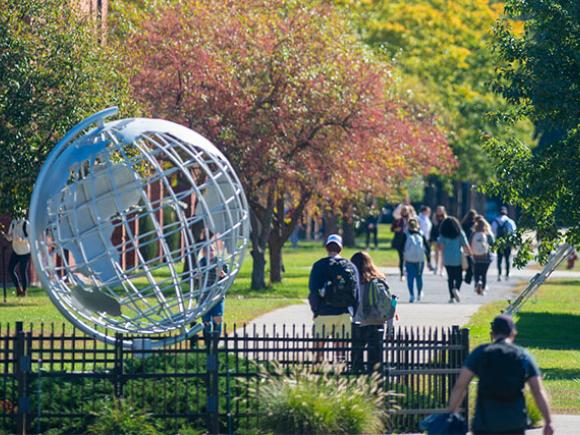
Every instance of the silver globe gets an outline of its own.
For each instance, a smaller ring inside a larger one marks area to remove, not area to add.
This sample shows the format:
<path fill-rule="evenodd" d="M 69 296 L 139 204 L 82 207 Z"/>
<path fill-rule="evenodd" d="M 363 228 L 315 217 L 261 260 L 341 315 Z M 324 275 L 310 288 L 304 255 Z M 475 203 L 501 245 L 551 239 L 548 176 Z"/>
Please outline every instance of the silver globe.
<path fill-rule="evenodd" d="M 34 188 L 29 213 L 32 260 L 43 286 L 58 309 L 73 323 L 87 333 L 106 341 L 111 341 L 111 331 L 141 335 L 158 334 L 157 345 L 181 340 L 200 328 L 195 322 L 224 296 L 240 269 L 249 234 L 249 215 L 247 203 L 240 181 L 224 155 L 206 139 L 189 129 L 171 122 L 155 119 L 126 119 L 104 123 L 104 118 L 118 113 L 115 107 L 95 114 L 75 126 L 55 147 L 42 167 Z"/>

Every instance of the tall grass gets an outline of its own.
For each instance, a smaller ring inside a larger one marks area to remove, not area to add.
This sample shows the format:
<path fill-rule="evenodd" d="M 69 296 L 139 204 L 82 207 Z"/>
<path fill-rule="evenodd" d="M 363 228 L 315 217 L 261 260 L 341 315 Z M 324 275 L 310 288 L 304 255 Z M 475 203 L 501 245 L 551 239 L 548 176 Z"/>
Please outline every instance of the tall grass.
<path fill-rule="evenodd" d="M 389 395 L 381 387 L 379 375 L 352 377 L 340 375 L 343 370 L 342 366 L 318 365 L 318 366 L 290 369 L 284 372 L 279 369 L 275 374 L 264 374 L 261 383 L 250 389 L 256 397 L 264 417 L 259 419 L 257 430 L 261 433 L 288 434 L 367 434 L 384 433 L 387 422 L 386 406 Z"/>

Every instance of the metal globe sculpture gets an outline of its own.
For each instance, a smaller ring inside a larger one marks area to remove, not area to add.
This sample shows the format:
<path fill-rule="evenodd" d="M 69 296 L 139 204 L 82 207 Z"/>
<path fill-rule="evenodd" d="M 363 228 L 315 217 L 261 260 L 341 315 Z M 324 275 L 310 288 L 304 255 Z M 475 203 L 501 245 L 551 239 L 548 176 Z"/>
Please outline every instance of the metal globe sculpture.
<path fill-rule="evenodd" d="M 29 220 L 33 263 L 41 281 L 52 301 L 71 322 L 84 331 L 105 341 L 112 341 L 111 331 L 151 337 L 155 333 L 154 347 L 183 339 L 201 328 L 195 321 L 223 297 L 240 269 L 249 234 L 249 215 L 247 203 L 240 181 L 226 158 L 214 145 L 192 130 L 171 122 L 155 119 L 125 119 L 104 123 L 105 118 L 118 112 L 114 107 L 92 115 L 70 130 L 49 155 L 38 176 L 30 203 Z"/>

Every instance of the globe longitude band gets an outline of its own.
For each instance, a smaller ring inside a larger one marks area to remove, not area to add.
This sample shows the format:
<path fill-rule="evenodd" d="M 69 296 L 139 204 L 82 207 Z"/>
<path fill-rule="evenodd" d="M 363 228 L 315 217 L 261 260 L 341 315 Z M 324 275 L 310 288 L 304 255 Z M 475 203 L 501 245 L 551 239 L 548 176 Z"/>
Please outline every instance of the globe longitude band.
<path fill-rule="evenodd" d="M 239 270 L 248 240 L 249 218 L 247 202 L 240 182 L 231 165 L 220 151 L 200 135 L 182 126 L 163 120 L 134 118 L 105 123 L 103 119 L 117 113 L 117 108 L 110 108 L 91 116 L 76 126 L 58 143 L 41 170 L 34 188 L 30 209 L 32 259 L 44 287 L 59 310 L 72 322 L 84 331 L 107 342 L 112 331 L 134 334 L 163 334 L 153 344 L 158 346 L 183 339 L 197 331 L 200 325 L 190 326 L 224 296 Z M 164 194 L 157 198 L 148 196 L 148 186 L 161 183 Z M 159 252 L 149 257 L 144 251 L 148 244 L 158 244 Z M 137 261 L 129 265 L 120 261 L 121 255 L 130 252 Z M 141 233 L 133 230 L 139 222 L 147 222 L 150 229 Z M 171 210 L 176 219 L 170 221 L 159 218 L 167 210 Z M 179 238 L 179 246 L 172 246 L 170 238 Z M 120 229 L 124 237 L 113 237 Z"/>

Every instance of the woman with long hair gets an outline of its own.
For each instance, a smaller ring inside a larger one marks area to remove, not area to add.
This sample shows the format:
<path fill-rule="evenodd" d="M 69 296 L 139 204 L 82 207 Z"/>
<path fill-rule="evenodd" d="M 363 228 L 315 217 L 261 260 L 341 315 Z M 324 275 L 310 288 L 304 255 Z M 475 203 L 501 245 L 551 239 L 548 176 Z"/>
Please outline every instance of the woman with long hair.
<path fill-rule="evenodd" d="M 459 222 L 455 217 L 447 217 L 442 222 L 440 226 L 440 234 L 438 238 L 438 247 L 441 253 L 448 277 L 448 288 L 450 296 L 449 303 L 460 302 L 459 293 L 462 282 L 462 257 L 464 253 L 471 255 L 470 247 Z"/>
<path fill-rule="evenodd" d="M 482 216 L 478 216 L 475 221 L 474 230 L 470 240 L 470 245 L 473 256 L 474 268 L 474 274 L 475 292 L 481 295 L 487 290 L 487 273 L 492 260 L 491 247 L 495 241 L 490 225 Z"/>
<path fill-rule="evenodd" d="M 381 343 L 384 335 L 385 319 L 390 318 L 394 315 L 394 305 L 391 305 L 392 296 L 390 292 L 383 273 L 378 270 L 369 254 L 365 252 L 357 252 L 351 257 L 351 261 L 355 266 L 359 274 L 360 289 L 357 298 L 357 308 L 353 318 L 353 332 L 352 369 L 356 372 L 363 371 L 363 358 L 365 347 L 368 353 L 367 372 L 371 372 L 377 364 L 381 364 L 381 356 L 382 350 Z M 369 301 L 388 300 L 389 305 L 388 309 L 393 311 L 389 317 L 387 312 L 382 313 L 385 317 L 379 319 L 371 315 L 372 311 L 369 307 Z"/>
<path fill-rule="evenodd" d="M 433 273 L 436 274 L 442 275 L 442 259 L 439 251 L 437 245 L 439 234 L 439 230 L 440 226 L 443 221 L 447 216 L 446 210 L 444 206 L 440 205 L 441 206 L 437 206 L 433 220 L 433 226 L 431 230 L 430 239 L 431 245 L 434 245 L 435 262 L 433 270 Z"/>
<path fill-rule="evenodd" d="M 404 280 L 404 256 L 405 238 L 405 234 L 408 229 L 408 223 L 410 218 L 414 217 L 412 207 L 403 204 L 400 208 L 400 217 L 395 219 L 391 225 L 391 229 L 393 233 L 392 247 L 397 250 L 399 261 L 400 280 Z"/>
<path fill-rule="evenodd" d="M 476 218 L 478 217 L 477 211 L 473 209 L 470 209 L 463 218 L 461 222 L 461 226 L 467 240 L 470 241 L 474 230 L 473 230 Z M 473 270 L 474 266 L 472 258 L 468 256 L 467 261 L 468 267 L 465 274 L 464 280 L 467 284 L 471 283 L 473 276 Z"/>

